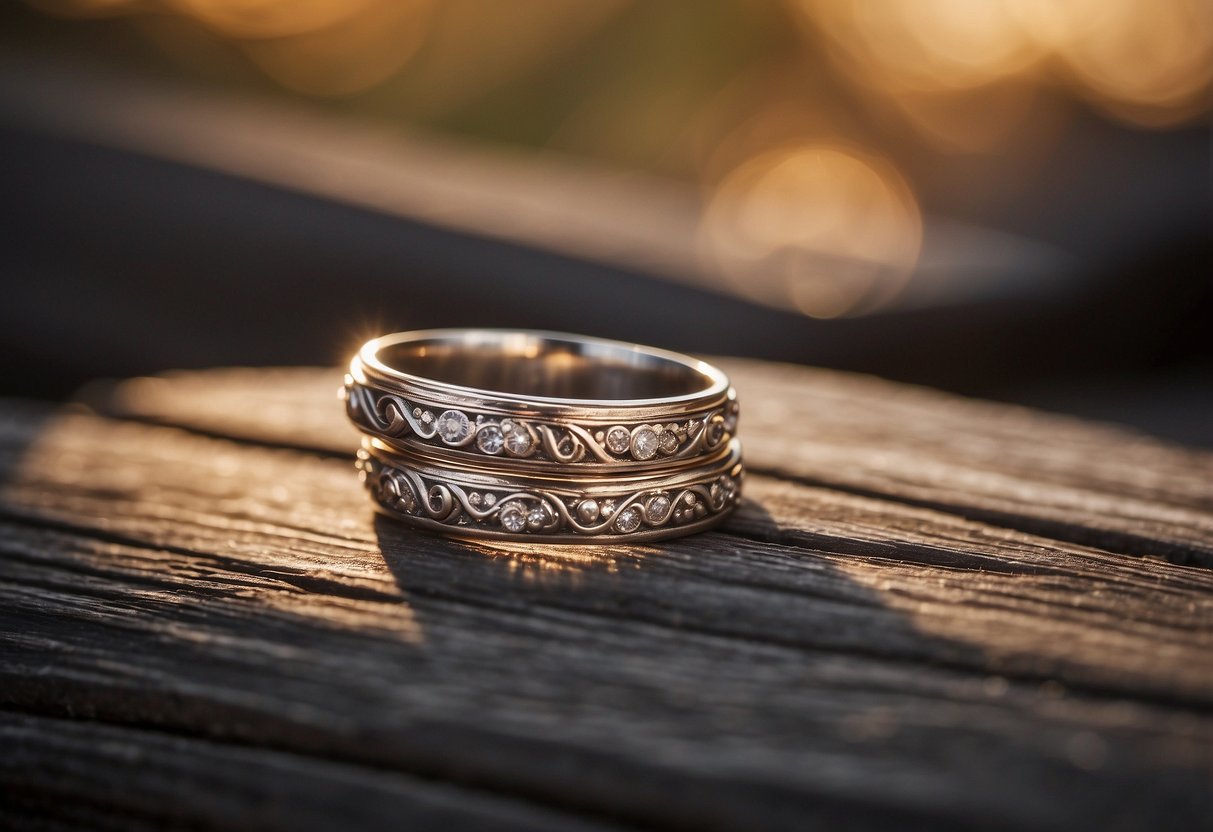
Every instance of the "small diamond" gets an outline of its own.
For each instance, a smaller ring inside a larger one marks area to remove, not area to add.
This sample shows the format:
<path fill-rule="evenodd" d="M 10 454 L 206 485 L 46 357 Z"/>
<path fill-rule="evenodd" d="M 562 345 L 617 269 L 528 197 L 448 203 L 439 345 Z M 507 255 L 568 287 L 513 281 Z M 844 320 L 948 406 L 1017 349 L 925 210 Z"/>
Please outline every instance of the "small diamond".
<path fill-rule="evenodd" d="M 476 439 L 477 447 L 486 454 L 494 455 L 501 452 L 505 444 L 505 436 L 499 425 L 489 423 L 480 426 L 477 431 Z"/>
<path fill-rule="evenodd" d="M 482 499 L 481 495 L 477 492 L 471 492 L 468 497 L 469 503 L 474 506 L 478 506 L 481 505 Z"/>
<path fill-rule="evenodd" d="M 578 503 L 577 510 L 578 519 L 583 523 L 593 523 L 599 518 L 600 512 L 600 508 L 598 502 L 594 499 L 588 498 Z"/>
<path fill-rule="evenodd" d="M 420 416 L 421 422 L 426 425 L 430 425 L 434 420 L 434 414 L 429 411 L 423 411 Z"/>
<path fill-rule="evenodd" d="M 501 428 L 504 434 L 504 445 L 507 452 L 514 456 L 525 456 L 532 450 L 533 440 L 529 430 L 524 424 L 506 420 L 501 423 Z"/>
<path fill-rule="evenodd" d="M 527 522 L 524 506 L 519 501 L 510 501 L 503 506 L 500 512 L 500 521 L 503 528 L 510 532 L 516 533 L 521 532 L 526 528 Z"/>
<path fill-rule="evenodd" d="M 628 430 L 621 426 L 614 426 L 609 429 L 606 435 L 606 444 L 608 449 L 615 454 L 622 454 L 628 451 L 631 441 L 631 436 Z"/>
<path fill-rule="evenodd" d="M 630 506 L 618 514 L 615 520 L 615 526 L 617 530 L 623 533 L 629 533 L 637 530 L 641 524 L 642 518 L 641 510 L 635 506 Z"/>
<path fill-rule="evenodd" d="M 651 498 L 646 506 L 645 514 L 649 522 L 656 523 L 663 521 L 667 516 L 671 507 L 671 501 L 667 495 L 659 494 Z"/>
<path fill-rule="evenodd" d="M 661 432 L 659 436 L 659 449 L 663 454 L 670 455 L 677 451 L 679 444 L 678 436 L 672 430 L 666 429 Z"/>
<path fill-rule="evenodd" d="M 736 480 L 728 476 L 723 476 L 720 481 L 726 501 L 735 500 L 739 493 L 739 485 Z"/>
<path fill-rule="evenodd" d="M 534 529 L 539 529 L 548 523 L 550 516 L 548 511 L 544 505 L 540 504 L 530 509 L 527 515 L 527 525 Z"/>
<path fill-rule="evenodd" d="M 421 416 L 421 408 L 415 406 L 412 413 L 415 418 Z"/>
<path fill-rule="evenodd" d="M 659 445 L 659 439 L 657 434 L 653 429 L 643 425 L 635 431 L 631 438 L 631 448 L 632 456 L 638 460 L 647 460 L 656 455 Z"/>
<path fill-rule="evenodd" d="M 464 413 L 454 410 L 447 410 L 440 415 L 436 424 L 436 429 L 442 440 L 448 444 L 458 444 L 466 440 L 471 434 L 471 427 L 469 419 Z"/>
<path fill-rule="evenodd" d="M 497 499 L 495 495 L 491 493 L 486 493 L 483 498 L 483 502 L 486 507 L 490 507 L 496 503 Z"/>

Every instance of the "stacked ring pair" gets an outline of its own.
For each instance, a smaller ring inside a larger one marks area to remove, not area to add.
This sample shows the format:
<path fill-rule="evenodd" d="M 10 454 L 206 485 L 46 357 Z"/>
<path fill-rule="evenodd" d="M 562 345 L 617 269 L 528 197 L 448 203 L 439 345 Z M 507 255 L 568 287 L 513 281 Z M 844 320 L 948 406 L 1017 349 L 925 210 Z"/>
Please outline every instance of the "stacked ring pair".
<path fill-rule="evenodd" d="M 715 367 L 687 356 L 625 343 L 550 333 L 485 330 L 434 330 L 390 335 L 367 342 L 351 363 L 344 390 L 347 413 L 363 436 L 357 466 L 379 510 L 418 526 L 467 537 L 564 542 L 650 541 L 695 532 L 718 524 L 737 504 L 743 474 L 740 443 L 735 437 L 739 404 L 726 376 Z"/>

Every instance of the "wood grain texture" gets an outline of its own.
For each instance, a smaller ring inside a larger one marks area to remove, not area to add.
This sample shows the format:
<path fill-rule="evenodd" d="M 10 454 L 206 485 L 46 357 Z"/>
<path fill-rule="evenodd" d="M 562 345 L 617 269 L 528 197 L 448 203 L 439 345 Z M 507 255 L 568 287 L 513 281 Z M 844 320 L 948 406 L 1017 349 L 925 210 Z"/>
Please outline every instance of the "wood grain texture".
<path fill-rule="evenodd" d="M 743 432 L 749 469 L 806 483 L 940 509 L 991 523 L 1120 552 L 1213 567 L 1213 454 L 1164 443 L 1125 429 L 854 375 L 783 364 L 726 359 L 719 362 L 735 381 L 743 406 Z M 136 380 L 106 393 L 102 405 L 110 412 L 265 442 L 346 453 L 355 437 L 338 409 L 318 406 L 340 386 L 340 372 L 296 369 L 267 372 L 236 369 Z"/>
<path fill-rule="evenodd" d="M 206 827 L 231 818 L 288 822 L 306 811 L 325 819 L 340 795 L 358 793 L 364 823 L 435 814 L 447 828 L 548 823 L 699 829 L 801 829 L 815 821 L 856 828 L 1189 829 L 1213 824 L 1213 604 L 1209 456 L 1097 426 L 854 377 L 767 365 L 731 363 L 744 405 L 742 430 L 752 467 L 743 508 L 721 531 L 660 545 L 585 547 L 467 545 L 413 532 L 373 515 L 346 458 L 354 438 L 342 421 L 333 370 L 220 371 L 133 382 L 90 397 L 108 416 L 7 405 L 0 437 L 0 730 L 31 764 L 0 765 L 0 780 L 31 813 L 46 805 L 119 823 L 164 819 Z M 81 752 L 78 773 L 65 778 L 55 758 L 108 740 L 169 770 L 120 801 L 97 797 L 121 778 L 120 752 Z M 211 811 L 193 784 L 237 793 Z"/>
<path fill-rule="evenodd" d="M 122 819 L 113 828 L 165 829 L 179 826 L 297 830 L 325 830 L 374 827 L 430 830 L 465 825 L 487 830 L 577 830 L 606 832 L 615 826 L 589 822 L 573 816 L 371 767 L 334 763 L 280 751 L 251 748 L 123 726 L 0 712 L 0 743 L 9 751 L 0 757 L 0 775 L 6 786 L 6 828 L 105 828 L 107 819 Z"/>

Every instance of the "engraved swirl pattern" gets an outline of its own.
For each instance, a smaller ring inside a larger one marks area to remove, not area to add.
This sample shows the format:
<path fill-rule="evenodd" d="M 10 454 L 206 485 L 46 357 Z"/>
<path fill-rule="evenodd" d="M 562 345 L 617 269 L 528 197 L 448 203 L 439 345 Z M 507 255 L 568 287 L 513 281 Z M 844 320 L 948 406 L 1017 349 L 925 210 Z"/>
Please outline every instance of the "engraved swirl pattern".
<path fill-rule="evenodd" d="M 738 404 L 732 397 L 720 407 L 698 413 L 678 422 L 629 424 L 590 428 L 577 424 L 533 421 L 453 410 L 438 412 L 441 408 L 347 381 L 345 396 L 349 417 L 361 427 L 386 438 L 413 437 L 430 444 L 461 448 L 483 454 L 539 459 L 564 464 L 660 460 L 682 460 L 714 452 L 727 443 L 736 431 Z"/>
<path fill-rule="evenodd" d="M 728 473 L 718 474 L 705 481 L 668 489 L 651 489 L 622 494 L 610 499 L 562 496 L 542 490 L 469 489 L 457 484 L 429 479 L 414 471 L 386 464 L 361 450 L 357 462 L 368 488 L 379 503 L 391 511 L 451 525 L 510 534 L 619 535 L 691 523 L 733 508 L 740 496 L 740 478 Z"/>

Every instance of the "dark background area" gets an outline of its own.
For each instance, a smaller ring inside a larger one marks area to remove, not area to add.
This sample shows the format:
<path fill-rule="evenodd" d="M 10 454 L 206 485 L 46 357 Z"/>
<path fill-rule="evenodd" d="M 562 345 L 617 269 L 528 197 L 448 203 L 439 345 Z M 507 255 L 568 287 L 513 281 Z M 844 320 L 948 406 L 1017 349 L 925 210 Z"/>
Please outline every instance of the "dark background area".
<path fill-rule="evenodd" d="M 902 294 L 852 315 L 821 320 L 721 276 L 694 251 L 697 203 L 721 178 L 679 156 L 677 142 L 609 148 L 578 145 L 543 106 L 589 106 L 636 62 L 663 49 L 658 13 L 634 7 L 615 12 L 581 51 L 564 49 L 437 116 L 418 113 L 407 64 L 391 79 L 342 96 L 289 90 L 242 62 L 181 59 L 183 40 L 156 40 L 136 18 L 66 19 L 10 4 L 0 11 L 0 273 L 0 366 L 6 395 L 61 398 L 91 379 L 206 366 L 340 363 L 361 339 L 389 330 L 444 326 L 528 327 L 583 332 L 707 354 L 734 354 L 853 370 L 1123 423 L 1187 443 L 1213 446 L 1213 195 L 1205 87 L 1184 116 L 1162 126 L 1115 117 L 1059 88 L 1042 89 L 1023 123 L 1064 111 L 1065 129 L 1052 128 L 1047 146 L 1016 141 L 963 153 L 930 147 L 866 110 L 862 94 L 808 44 L 814 91 L 850 126 L 845 135 L 895 162 L 921 208 L 924 247 Z M 427 148 L 441 148 L 446 182 L 502 181 L 501 189 L 557 193 L 574 216 L 582 205 L 619 220 L 601 225 L 602 244 L 562 232 L 547 214 L 515 228 L 480 227 L 482 195 L 452 186 L 444 196 L 462 212 L 453 223 L 426 213 L 428 194 L 413 180 L 323 181 L 324 158 L 358 161 L 363 136 L 385 137 L 402 136 L 399 153 L 376 161 L 386 169 L 430 166 Z M 787 24 L 766 12 L 736 31 L 727 24 L 746 15 L 728 3 L 683 7 L 678 14 L 700 23 L 683 39 L 706 54 L 739 40 L 727 61 L 759 63 L 788 46 Z M 317 128 L 307 142 L 320 155 L 294 180 L 274 166 L 273 141 L 289 143 L 295 114 Z M 502 174 L 480 147 L 529 154 L 525 176 Z M 610 171 L 643 174 L 637 187 L 604 198 L 594 183 L 612 181 Z M 633 92 L 642 129 L 661 137 L 640 105 L 665 93 L 662 80 Z M 173 140 L 172 127 L 189 137 L 191 118 L 216 130 L 194 144 Z M 753 266 L 755 283 L 785 266 L 774 256 Z M 719 58 L 702 73 L 710 80 L 740 71 Z M 195 40 L 224 44 L 228 35 L 196 24 Z M 383 90 L 404 83 L 396 100 Z M 710 144 L 710 130 L 689 144 Z M 694 52 L 664 60 L 696 61 Z"/>

